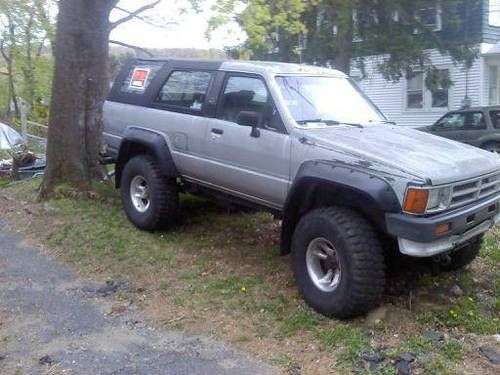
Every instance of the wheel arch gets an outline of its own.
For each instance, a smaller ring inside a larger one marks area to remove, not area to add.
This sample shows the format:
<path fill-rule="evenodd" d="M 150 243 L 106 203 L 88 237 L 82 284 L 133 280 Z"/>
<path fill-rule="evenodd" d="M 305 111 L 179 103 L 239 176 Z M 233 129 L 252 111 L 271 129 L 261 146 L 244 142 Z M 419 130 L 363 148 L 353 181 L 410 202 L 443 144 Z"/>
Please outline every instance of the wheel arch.
<path fill-rule="evenodd" d="M 343 165 L 339 165 L 326 161 L 305 162 L 301 167 L 287 197 L 284 208 L 280 251 L 282 255 L 289 254 L 291 247 L 291 239 L 296 226 L 301 217 L 312 209 L 327 206 L 338 205 L 348 207 L 357 211 L 364 215 L 377 229 L 385 232 L 385 212 L 401 212 L 401 206 L 394 191 L 387 181 L 369 171 Z"/>
<path fill-rule="evenodd" d="M 167 177 L 178 177 L 179 174 L 173 159 L 168 145 L 163 135 L 146 129 L 138 128 L 128 128 L 125 136 L 120 143 L 115 169 L 115 182 L 116 188 L 120 187 L 122 173 L 126 163 L 133 157 L 142 154 L 147 154 L 153 157 L 159 164 L 161 168 L 161 173 Z"/>

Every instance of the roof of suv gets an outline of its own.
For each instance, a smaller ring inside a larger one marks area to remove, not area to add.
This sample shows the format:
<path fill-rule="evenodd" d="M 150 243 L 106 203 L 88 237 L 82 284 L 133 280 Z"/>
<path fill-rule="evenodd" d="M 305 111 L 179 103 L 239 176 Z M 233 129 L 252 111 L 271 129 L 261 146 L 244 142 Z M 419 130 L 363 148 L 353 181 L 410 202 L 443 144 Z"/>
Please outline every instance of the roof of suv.
<path fill-rule="evenodd" d="M 346 75 L 339 71 L 322 67 L 300 64 L 286 63 L 266 61 L 225 60 L 212 60 L 190 59 L 137 59 L 137 61 L 144 61 L 170 62 L 179 66 L 195 63 L 202 65 L 205 63 L 212 69 L 217 66 L 216 70 L 256 73 L 285 74 L 299 74 L 320 75 L 324 75 L 340 77 L 346 77 Z"/>
<path fill-rule="evenodd" d="M 452 112 L 462 112 L 481 111 L 496 110 L 500 110 L 500 105 L 494 105 L 490 106 L 484 106 L 468 107 L 457 109 L 459 110 L 451 111 Z"/>

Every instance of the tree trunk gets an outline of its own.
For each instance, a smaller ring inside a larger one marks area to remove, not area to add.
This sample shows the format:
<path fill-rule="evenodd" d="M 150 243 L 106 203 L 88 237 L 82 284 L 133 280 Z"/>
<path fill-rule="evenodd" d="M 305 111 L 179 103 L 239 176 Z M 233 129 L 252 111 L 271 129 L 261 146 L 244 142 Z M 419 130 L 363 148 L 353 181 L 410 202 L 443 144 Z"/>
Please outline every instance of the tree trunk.
<path fill-rule="evenodd" d="M 34 13 L 31 11 L 28 23 L 26 26 L 25 32 L 26 64 L 23 68 L 24 81 L 26 86 L 25 95 L 25 100 L 28 104 L 31 111 L 34 109 L 35 83 L 35 74 L 34 70 L 32 48 L 33 50 L 32 36 L 32 32 L 34 20 Z"/>
<path fill-rule="evenodd" d="M 107 70 L 109 32 L 110 30 L 109 15 L 118 0 L 60 0 L 55 48 L 55 66 L 50 113 L 47 149 L 47 165 L 40 192 L 40 198 L 45 199 L 51 196 L 58 185 L 66 184 L 79 191 L 90 191 L 92 179 L 103 177 L 104 170 L 99 161 L 99 155 L 103 125 L 102 114 L 102 106 L 108 91 L 108 75 Z"/>

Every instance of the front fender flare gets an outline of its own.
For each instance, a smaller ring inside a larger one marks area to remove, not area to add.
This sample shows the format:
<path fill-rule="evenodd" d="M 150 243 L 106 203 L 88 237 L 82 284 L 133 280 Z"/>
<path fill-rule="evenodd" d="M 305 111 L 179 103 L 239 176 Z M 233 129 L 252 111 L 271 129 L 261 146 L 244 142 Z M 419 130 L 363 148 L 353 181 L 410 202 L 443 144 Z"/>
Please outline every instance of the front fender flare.
<path fill-rule="evenodd" d="M 379 173 L 358 167 L 336 162 L 318 160 L 305 162 L 299 169 L 284 205 L 280 252 L 283 256 L 291 251 L 291 241 L 295 227 L 303 214 L 311 209 L 316 208 L 315 204 L 325 201 L 330 204 L 343 205 L 361 212 L 380 229 L 385 231 L 385 212 L 401 212 L 401 205 L 393 189 L 388 181 L 388 177 L 382 177 Z"/>

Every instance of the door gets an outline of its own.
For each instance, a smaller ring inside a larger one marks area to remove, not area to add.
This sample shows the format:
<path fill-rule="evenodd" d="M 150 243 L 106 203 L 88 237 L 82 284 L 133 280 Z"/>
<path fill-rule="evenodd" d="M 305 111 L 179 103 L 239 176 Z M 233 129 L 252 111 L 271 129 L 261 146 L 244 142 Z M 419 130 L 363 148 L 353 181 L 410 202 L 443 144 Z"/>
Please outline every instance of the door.
<path fill-rule="evenodd" d="M 208 159 L 207 168 L 211 181 L 220 187 L 264 204 L 279 207 L 284 203 L 290 182 L 290 160 L 291 140 L 285 129 L 264 81 L 262 77 L 254 75 L 247 75 L 229 74 L 226 78 L 222 93 L 219 99 L 217 117 L 209 121 L 207 132 L 207 153 Z M 254 127 L 249 126 L 248 118 L 254 119 Z"/>
<path fill-rule="evenodd" d="M 199 179 L 207 178 L 206 170 L 205 139 L 208 120 L 204 112 L 206 95 L 214 74 L 213 72 L 199 70 L 178 70 L 174 69 L 169 75 L 155 100 L 154 105 L 161 117 L 155 121 L 158 127 L 167 132 L 171 145 L 171 151 L 175 164 L 181 175 Z"/>
<path fill-rule="evenodd" d="M 473 111 L 469 112 L 463 112 L 451 113 L 443 117 L 434 125 L 430 128 L 432 133 L 438 135 L 461 142 L 477 146 L 479 145 L 479 140 L 487 130 L 487 124 L 483 113 L 479 111 Z"/>

